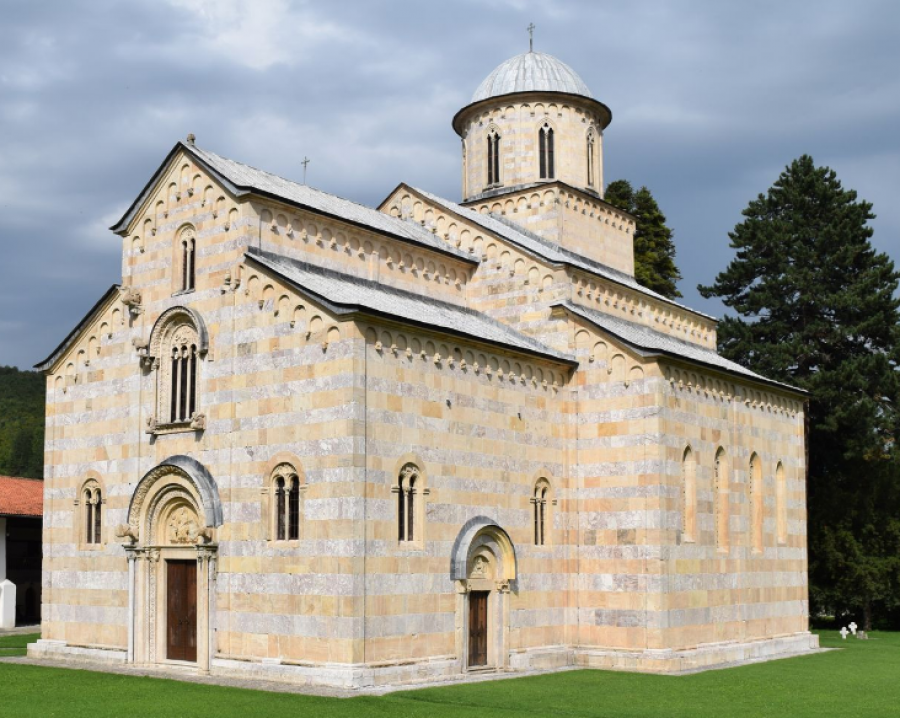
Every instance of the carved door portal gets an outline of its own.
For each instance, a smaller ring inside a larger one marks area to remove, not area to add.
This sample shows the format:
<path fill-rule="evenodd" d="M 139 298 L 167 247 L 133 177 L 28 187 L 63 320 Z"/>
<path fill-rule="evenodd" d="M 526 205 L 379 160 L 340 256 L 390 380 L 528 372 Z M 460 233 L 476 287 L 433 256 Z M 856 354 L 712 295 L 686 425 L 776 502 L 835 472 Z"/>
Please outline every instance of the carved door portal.
<path fill-rule="evenodd" d="M 167 644 L 166 658 L 170 660 L 197 662 L 197 560 L 167 560 L 167 622 L 166 626 Z"/>
<path fill-rule="evenodd" d="M 471 591 L 469 595 L 469 650 L 468 667 L 487 666 L 487 610 L 489 591 Z"/>

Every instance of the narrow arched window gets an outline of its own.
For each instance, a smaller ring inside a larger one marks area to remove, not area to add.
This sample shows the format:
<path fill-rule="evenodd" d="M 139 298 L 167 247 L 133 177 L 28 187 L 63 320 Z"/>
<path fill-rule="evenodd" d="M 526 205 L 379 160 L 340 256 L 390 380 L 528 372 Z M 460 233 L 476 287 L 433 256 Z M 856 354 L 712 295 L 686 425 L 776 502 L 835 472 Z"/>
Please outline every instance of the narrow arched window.
<path fill-rule="evenodd" d="M 697 501 L 696 478 L 696 463 L 692 449 L 688 447 L 684 450 L 682 462 L 683 506 L 683 515 L 682 519 L 683 531 L 682 537 L 684 541 L 691 542 L 695 541 L 696 527 L 696 505 Z"/>
<path fill-rule="evenodd" d="M 783 464 L 779 461 L 776 468 L 776 501 L 777 523 L 777 538 L 779 543 L 783 544 L 787 542 L 787 492 L 785 472 Z"/>
<path fill-rule="evenodd" d="M 398 528 L 398 541 L 403 542 L 421 541 L 421 531 L 423 527 L 419 519 L 423 515 L 422 506 L 422 498 L 426 492 L 422 485 L 423 481 L 419 468 L 414 464 L 403 465 L 394 490 L 398 496 L 398 510 L 397 514 Z"/>
<path fill-rule="evenodd" d="M 761 552 L 763 544 L 763 517 L 762 494 L 762 473 L 761 462 L 758 455 L 754 453 L 751 457 L 749 466 L 750 480 L 750 502 L 751 540 L 753 552 Z"/>
<path fill-rule="evenodd" d="M 714 502 L 716 546 L 720 549 L 725 549 L 728 545 L 728 522 L 729 480 L 724 449 L 719 448 L 716 454 L 714 470 L 715 474 L 715 491 Z"/>
<path fill-rule="evenodd" d="M 555 177 L 554 156 L 554 130 L 546 123 L 539 131 L 539 171 L 541 179 L 551 179 Z"/>
<path fill-rule="evenodd" d="M 195 232 L 192 227 L 186 227 L 179 235 L 181 254 L 181 285 L 180 289 L 183 291 L 193 290 L 195 286 L 195 255 L 196 245 Z"/>
<path fill-rule="evenodd" d="M 533 510 L 534 544 L 538 546 L 546 545 L 548 536 L 547 527 L 549 512 L 548 508 L 549 494 L 549 485 L 546 479 L 541 479 L 535 486 L 532 498 Z"/>
<path fill-rule="evenodd" d="M 300 502 L 300 486 L 298 477 L 291 476 L 289 486 L 288 509 L 288 540 L 295 540 L 299 538 L 299 526 L 300 514 L 299 510 Z"/>
<path fill-rule="evenodd" d="M 593 132 L 590 132 L 587 137 L 586 151 L 587 171 L 587 186 L 594 186 L 594 147 L 595 145 Z"/>
<path fill-rule="evenodd" d="M 286 517 L 286 500 L 285 483 L 284 478 L 279 477 L 275 481 L 274 486 L 276 498 L 275 504 L 276 516 L 276 540 L 285 540 L 287 536 Z"/>
<path fill-rule="evenodd" d="M 94 481 L 86 486 L 82 491 L 83 516 L 84 524 L 84 544 L 95 545 L 101 543 L 102 529 L 102 494 L 100 488 Z"/>
<path fill-rule="evenodd" d="M 500 184 L 500 135 L 495 131 L 491 131 L 487 137 L 487 183 L 488 187 Z"/>

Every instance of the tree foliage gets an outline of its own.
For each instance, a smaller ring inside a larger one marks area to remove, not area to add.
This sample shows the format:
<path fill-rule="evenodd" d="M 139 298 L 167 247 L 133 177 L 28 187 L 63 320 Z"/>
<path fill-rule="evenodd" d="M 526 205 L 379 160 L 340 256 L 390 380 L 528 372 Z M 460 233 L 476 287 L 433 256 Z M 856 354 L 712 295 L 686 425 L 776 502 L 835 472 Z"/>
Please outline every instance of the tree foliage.
<path fill-rule="evenodd" d="M 0 474 L 33 478 L 43 478 L 43 457 L 45 402 L 45 379 L 41 374 L 31 371 L 21 371 L 13 367 L 0 367 Z"/>
<path fill-rule="evenodd" d="M 720 353 L 770 377 L 808 390 L 808 514 L 812 608 L 854 613 L 868 626 L 875 611 L 883 614 L 900 603 L 900 456 L 897 443 L 900 436 L 900 301 L 897 297 L 899 275 L 890 259 L 872 247 L 871 204 L 857 199 L 856 191 L 844 189 L 833 170 L 817 166 L 806 154 L 789 165 L 765 195 L 760 195 L 743 211 L 744 219 L 729 235 L 736 256 L 711 286 L 699 286 L 702 295 L 719 297 L 737 313 L 719 324 Z"/>
<path fill-rule="evenodd" d="M 643 186 L 635 192 L 630 183 L 625 179 L 614 181 L 608 185 L 604 197 L 607 202 L 633 215 L 636 221 L 634 239 L 635 278 L 642 285 L 668 298 L 682 297 L 676 285 L 681 275 L 675 264 L 675 248 L 673 240 L 673 232 L 666 224 L 666 219 L 648 188 Z"/>

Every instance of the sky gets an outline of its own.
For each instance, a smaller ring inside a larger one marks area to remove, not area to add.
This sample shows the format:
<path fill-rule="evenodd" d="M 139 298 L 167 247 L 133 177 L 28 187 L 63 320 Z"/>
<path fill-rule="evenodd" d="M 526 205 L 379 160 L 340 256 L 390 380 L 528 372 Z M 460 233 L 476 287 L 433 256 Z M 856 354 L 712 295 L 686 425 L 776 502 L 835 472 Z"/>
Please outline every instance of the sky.
<path fill-rule="evenodd" d="M 638 0 L 626 3 L 607 0 L 298 1 L 280 0 L 0 0 L 0 364 L 27 368 L 46 357 L 112 284 L 121 280 L 121 240 L 107 229 L 124 213 L 176 141 L 194 132 L 198 146 L 291 179 L 303 179 L 302 159 L 309 157 L 307 182 L 320 189 L 375 207 L 401 180 L 456 201 L 460 192 L 460 144 L 449 123 L 485 76 L 501 62 L 528 49 L 527 25 L 535 23 L 535 49 L 558 57 L 578 72 L 597 99 L 613 109 L 613 122 L 603 135 L 605 180 L 623 178 L 651 189 L 674 231 L 685 304 L 721 316 L 722 304 L 699 297 L 697 283 L 710 283 L 734 256 L 727 239 L 748 203 L 773 184 L 787 164 L 804 153 L 835 170 L 843 184 L 874 204 L 874 245 L 900 262 L 900 4 L 893 1 Z"/>

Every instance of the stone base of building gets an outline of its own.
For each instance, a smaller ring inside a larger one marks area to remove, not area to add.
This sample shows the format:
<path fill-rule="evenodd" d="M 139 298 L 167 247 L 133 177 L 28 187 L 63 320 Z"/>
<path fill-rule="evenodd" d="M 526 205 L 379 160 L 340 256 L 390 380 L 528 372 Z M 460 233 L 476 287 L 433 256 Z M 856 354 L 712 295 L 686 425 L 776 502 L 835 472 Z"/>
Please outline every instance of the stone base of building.
<path fill-rule="evenodd" d="M 818 636 L 807 632 L 787 636 L 743 642 L 727 642 L 703 645 L 688 649 L 650 649 L 639 651 L 581 648 L 575 650 L 575 666 L 600 669 L 669 674 L 687 673 L 801 655 L 817 650 L 819 646 Z"/>
<path fill-rule="evenodd" d="M 82 647 L 69 645 L 64 641 L 39 639 L 38 641 L 27 645 L 27 657 L 35 659 L 42 659 L 78 663 L 93 663 L 121 665 L 126 663 L 128 654 L 125 650 L 110 648 L 100 648 Z"/>
<path fill-rule="evenodd" d="M 818 649 L 818 637 L 808 632 L 794 635 L 754 641 L 712 644 L 679 650 L 647 650 L 637 651 L 559 646 L 511 651 L 506 669 L 488 667 L 464 671 L 459 660 L 450 656 L 379 664 L 294 663 L 271 659 L 253 660 L 219 657 L 213 659 L 209 674 L 234 679 L 253 679 L 364 692 L 380 692 L 399 687 L 546 672 L 570 668 L 585 668 L 671 674 L 688 673 L 805 654 Z M 61 641 L 40 640 L 28 646 L 28 656 L 32 658 L 85 664 L 127 665 L 127 654 L 124 650 L 70 646 Z M 180 670 L 191 670 L 180 663 Z M 163 669 L 166 664 L 151 666 Z"/>

